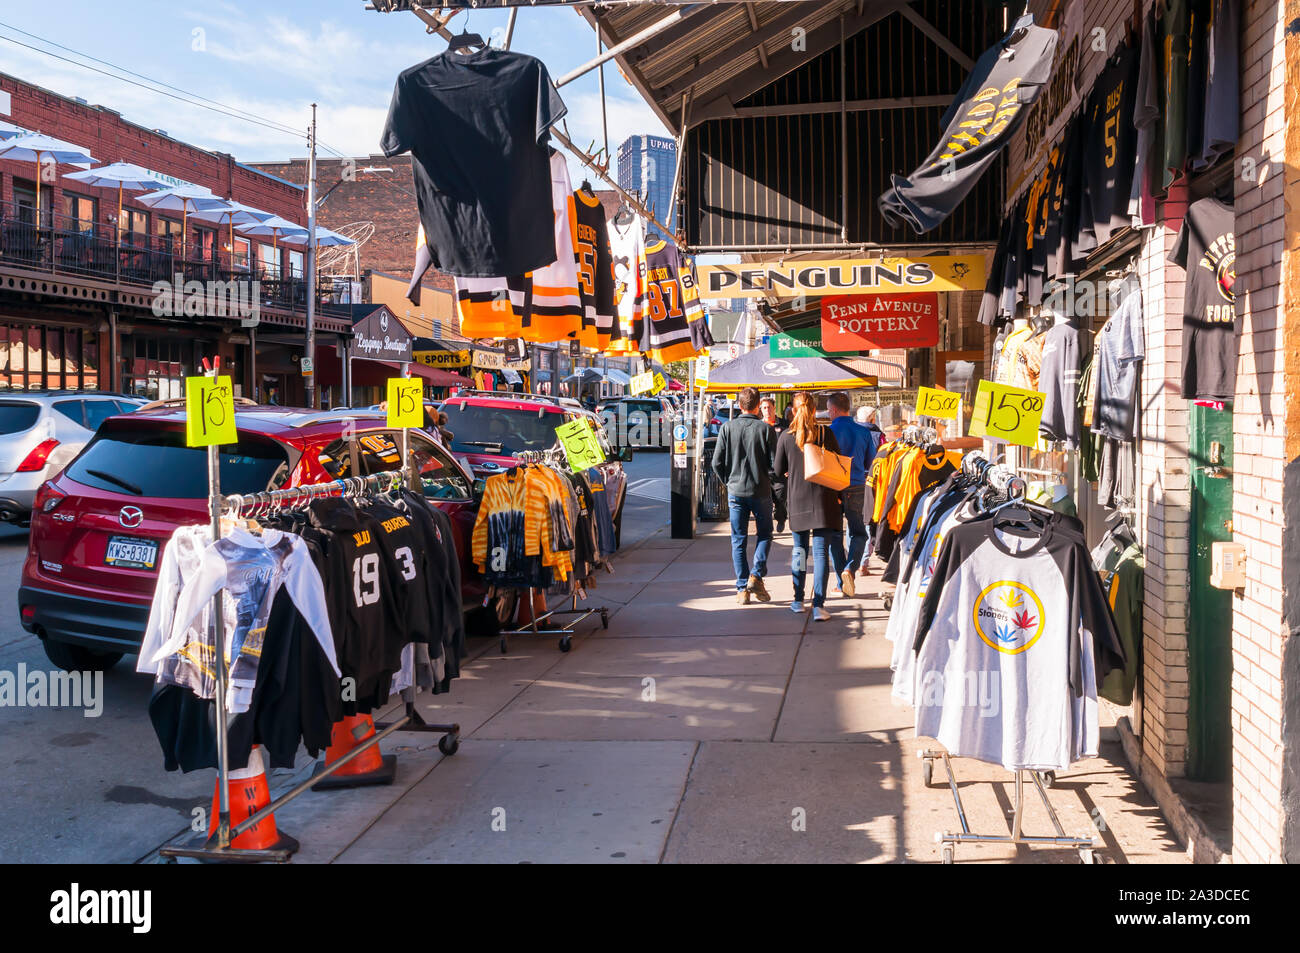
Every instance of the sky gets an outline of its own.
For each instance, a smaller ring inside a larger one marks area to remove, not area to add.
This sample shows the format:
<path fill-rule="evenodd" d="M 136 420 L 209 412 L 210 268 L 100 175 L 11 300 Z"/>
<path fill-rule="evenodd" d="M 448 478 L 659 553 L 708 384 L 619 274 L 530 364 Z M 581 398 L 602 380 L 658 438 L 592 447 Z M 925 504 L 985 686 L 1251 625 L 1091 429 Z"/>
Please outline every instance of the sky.
<path fill-rule="evenodd" d="M 395 78 L 401 70 L 446 50 L 446 40 L 428 34 L 414 14 L 367 11 L 364 0 L 135 0 L 127 4 L 86 0 L 63 0 L 58 5 L 9 3 L 0 12 L 0 70 L 58 93 L 118 110 L 125 119 L 207 149 L 229 153 L 242 162 L 271 161 L 305 156 L 311 102 L 317 103 L 320 153 L 362 156 L 376 153 Z M 594 30 L 571 8 L 520 8 L 511 48 L 541 58 L 556 79 L 597 55 Z M 614 65 L 605 66 L 609 146 L 616 157 L 618 144 L 632 134 L 667 135 L 665 129 Z M 596 71 L 562 88 L 570 137 L 578 146 L 604 145 Z M 142 86 L 160 83 L 302 133 L 281 131 L 179 101 Z M 507 12 L 478 10 L 456 16 L 450 27 L 456 32 L 464 26 L 488 39 L 495 29 L 504 37 Z M 101 61 L 88 64 L 115 77 L 85 68 L 89 56 Z M 571 160 L 571 173 L 580 178 L 579 166 Z"/>

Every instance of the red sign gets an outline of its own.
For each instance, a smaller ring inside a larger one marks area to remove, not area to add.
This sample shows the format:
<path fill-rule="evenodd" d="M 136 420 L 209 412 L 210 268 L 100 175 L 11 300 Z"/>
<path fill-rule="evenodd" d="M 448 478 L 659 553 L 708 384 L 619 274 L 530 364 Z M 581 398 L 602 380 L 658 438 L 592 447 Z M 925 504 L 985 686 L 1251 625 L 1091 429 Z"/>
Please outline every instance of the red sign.
<path fill-rule="evenodd" d="M 824 297 L 821 303 L 822 349 L 829 353 L 898 348 L 929 347 L 938 344 L 938 292 L 921 292 L 917 293 L 882 293 Z"/>

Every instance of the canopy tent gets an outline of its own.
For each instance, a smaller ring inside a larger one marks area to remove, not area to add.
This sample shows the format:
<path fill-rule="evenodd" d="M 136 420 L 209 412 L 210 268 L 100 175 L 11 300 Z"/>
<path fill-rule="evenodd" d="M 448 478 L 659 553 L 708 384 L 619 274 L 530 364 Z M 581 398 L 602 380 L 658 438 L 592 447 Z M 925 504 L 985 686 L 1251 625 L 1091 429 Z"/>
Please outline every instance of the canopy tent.
<path fill-rule="evenodd" d="M 846 389 L 878 386 L 878 377 L 861 373 L 841 362 L 817 357 L 771 358 L 768 348 L 760 347 L 731 361 L 712 367 L 705 392 L 734 392 L 749 385 L 762 391 Z"/>

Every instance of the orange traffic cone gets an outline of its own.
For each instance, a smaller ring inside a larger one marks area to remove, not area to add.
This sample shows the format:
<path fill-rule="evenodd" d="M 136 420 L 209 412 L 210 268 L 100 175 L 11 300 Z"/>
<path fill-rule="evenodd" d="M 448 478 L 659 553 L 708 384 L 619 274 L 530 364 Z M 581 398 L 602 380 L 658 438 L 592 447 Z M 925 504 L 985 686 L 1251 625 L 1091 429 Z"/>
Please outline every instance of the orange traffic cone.
<path fill-rule="evenodd" d="M 270 804 L 269 790 L 260 748 L 253 746 L 246 768 L 230 770 L 228 777 L 230 824 L 234 827 Z M 293 838 L 278 832 L 274 816 L 272 813 L 232 839 L 231 848 L 239 850 L 261 850 L 284 849 L 296 851 L 299 845 Z M 219 777 L 215 785 L 208 827 L 209 838 L 214 837 L 219 815 Z"/>
<path fill-rule="evenodd" d="M 395 777 L 396 755 L 383 756 L 377 744 L 367 748 L 350 761 L 315 785 L 316 789 L 322 789 L 383 784 L 391 784 Z M 330 745 L 327 750 L 324 764 L 318 771 L 337 762 L 375 734 L 373 719 L 369 714 L 358 714 L 345 717 L 333 725 Z"/>

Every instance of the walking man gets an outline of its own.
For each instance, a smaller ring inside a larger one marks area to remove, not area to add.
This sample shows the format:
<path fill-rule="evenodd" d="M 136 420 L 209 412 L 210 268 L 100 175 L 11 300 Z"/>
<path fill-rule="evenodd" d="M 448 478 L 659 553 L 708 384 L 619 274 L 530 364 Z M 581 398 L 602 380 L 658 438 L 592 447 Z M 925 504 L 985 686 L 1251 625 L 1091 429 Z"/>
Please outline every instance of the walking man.
<path fill-rule="evenodd" d="M 713 471 L 728 490 L 733 565 L 736 577 L 737 604 L 748 605 L 751 596 L 761 602 L 771 601 L 762 579 L 766 575 L 767 559 L 773 533 L 772 486 L 770 477 L 776 440 L 774 429 L 758 415 L 759 395 L 754 387 L 745 387 L 737 395 L 741 414 L 724 423 L 719 433 L 712 460 Z M 749 520 L 752 514 L 755 523 L 756 539 L 753 565 L 749 564 L 747 551 Z"/>
<path fill-rule="evenodd" d="M 784 481 L 778 479 L 774 476 L 772 482 L 772 493 L 775 527 L 777 535 L 784 532 L 787 515 L 785 496 L 786 486 Z M 775 399 L 769 396 L 764 396 L 760 402 L 760 415 L 766 423 L 771 426 L 777 439 L 785 431 L 787 424 L 785 418 L 777 415 L 775 407 Z"/>
<path fill-rule="evenodd" d="M 865 552 L 868 540 L 863 510 L 866 476 L 874 451 L 873 435 L 866 427 L 856 422 L 851 415 L 849 396 L 842 391 L 830 395 L 827 404 L 831 429 L 840 448 L 840 453 L 851 458 L 850 485 L 842 493 L 843 506 L 848 525 L 849 539 L 846 565 L 837 569 L 845 596 L 852 597 L 856 595 L 855 575 Z"/>

